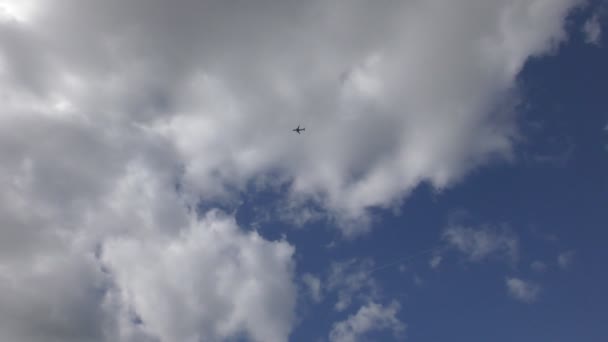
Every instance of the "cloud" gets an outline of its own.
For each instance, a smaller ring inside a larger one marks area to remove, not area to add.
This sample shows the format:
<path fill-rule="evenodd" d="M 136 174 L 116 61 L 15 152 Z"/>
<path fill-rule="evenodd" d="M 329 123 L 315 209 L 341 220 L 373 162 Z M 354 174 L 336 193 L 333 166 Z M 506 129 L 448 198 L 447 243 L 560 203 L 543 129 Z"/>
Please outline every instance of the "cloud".
<path fill-rule="evenodd" d="M 0 0 L 0 15 L 6 16 L 12 20 L 15 20 L 21 22 L 26 22 L 30 20 L 35 13 L 36 9 L 36 0 Z"/>
<path fill-rule="evenodd" d="M 415 285 L 420 287 L 421 286 L 424 284 L 424 280 L 419 276 L 416 273 L 413 277 L 413 280 Z"/>
<path fill-rule="evenodd" d="M 438 268 L 442 260 L 442 256 L 440 255 L 435 255 L 430 259 L 429 263 L 430 267 L 434 269 Z"/>
<path fill-rule="evenodd" d="M 116 322 L 104 306 L 104 290 L 108 285 L 108 278 L 98 269 L 93 255 L 71 251 L 64 254 L 55 253 L 42 256 L 29 268 L 8 268 L 6 263 L 2 263 L 0 279 L 0 339 L 7 341 L 28 341 L 37 342 L 50 341 L 55 342 L 100 341 L 111 340 L 108 330 L 114 329 Z"/>
<path fill-rule="evenodd" d="M 506 279 L 506 284 L 509 295 L 518 300 L 523 302 L 530 303 L 536 301 L 541 291 L 541 287 L 537 284 L 517 278 L 512 277 Z"/>
<path fill-rule="evenodd" d="M 376 281 L 371 276 L 374 264 L 372 260 L 359 260 L 353 259 L 348 261 L 334 262 L 331 264 L 329 273 L 327 277 L 326 286 L 327 290 L 337 294 L 337 301 L 334 306 L 337 311 L 343 311 L 350 307 L 355 300 L 369 301 L 377 298 L 380 294 L 380 288 Z"/>
<path fill-rule="evenodd" d="M 482 261 L 490 257 L 500 257 L 512 262 L 517 260 L 518 256 L 518 238 L 510 229 L 503 227 L 498 227 L 484 226 L 477 228 L 457 226 L 451 226 L 444 230 L 442 237 L 449 245 L 466 255 L 469 260 L 474 261 Z"/>
<path fill-rule="evenodd" d="M 292 270 L 291 259 L 294 249 L 285 242 L 268 242 L 255 233 L 240 233 L 233 219 L 221 218 L 211 213 L 173 239 L 161 236 L 148 239 L 123 239 L 111 240 L 104 244 L 102 260 L 113 274 L 122 305 L 136 313 L 143 323 L 144 330 L 163 341 L 220 341 L 245 333 L 256 341 L 286 341 L 292 325 L 295 302 L 295 288 L 292 281 Z"/>
<path fill-rule="evenodd" d="M 361 307 L 355 315 L 351 315 L 345 320 L 334 324 L 329 335 L 330 342 L 350 342 L 363 341 L 365 335 L 375 331 L 390 330 L 394 334 L 398 336 L 404 333 L 406 325 L 399 320 L 396 316 L 401 307 L 397 302 L 393 302 L 386 306 L 371 302 L 366 305 Z"/>
<path fill-rule="evenodd" d="M 565 269 L 569 268 L 572 265 L 575 254 L 575 252 L 571 250 L 572 251 L 567 251 L 559 254 L 557 258 L 557 261 L 560 268 Z"/>
<path fill-rule="evenodd" d="M 243 335 L 258 341 L 286 341 L 292 328 L 296 297 L 292 261 L 293 247 L 284 241 L 270 242 L 253 233 L 246 234 L 239 230 L 233 219 L 215 213 L 199 218 L 187 196 L 175 189 L 180 172 L 169 151 L 142 130 L 99 132 L 86 120 L 75 118 L 31 118 L 27 115 L 1 118 L 7 125 L 0 125 L 3 154 L 8 162 L 1 172 L 3 190 L 0 195 L 2 230 L 0 267 L 2 271 L 0 291 L 0 339 L 16 341 L 160 341 L 183 340 L 198 336 L 210 341 Z M 42 143 L 30 140 L 33 136 L 42 139 Z"/>
<path fill-rule="evenodd" d="M 601 36 L 602 32 L 600 20 L 600 15 L 596 13 L 592 16 L 584 23 L 583 28 L 583 32 L 585 35 L 585 41 L 590 44 L 599 45 L 601 41 Z"/>
<path fill-rule="evenodd" d="M 534 260 L 530 265 L 530 267 L 533 271 L 538 272 L 544 272 L 547 270 L 547 266 L 546 263 L 543 262 L 538 260 Z"/>
<path fill-rule="evenodd" d="M 562 19 L 577 1 L 495 0 L 481 6 L 473 0 L 448 5 L 435 1 L 423 3 L 385 1 L 370 3 L 325 1 L 276 5 L 266 0 L 238 10 L 230 4 L 132 0 L 97 3 L 63 0 L 49 5 L 42 1 L 33 2 L 37 14 L 26 22 L 2 21 L 2 40 L 8 43 L 3 51 L 4 86 L 21 92 L 14 98 L 22 104 L 35 100 L 80 115 L 101 117 L 93 121 L 101 131 L 111 131 L 115 125 L 134 125 L 162 135 L 183 167 L 184 188 L 206 197 L 233 196 L 262 174 L 276 171 L 289 186 L 290 194 L 316 200 L 349 236 L 363 230 L 368 208 L 391 206 L 425 180 L 440 189 L 450 185 L 474 168 L 495 157 L 508 158 L 516 131 L 510 100 L 518 73 L 528 57 L 546 52 L 564 37 Z M 290 128 L 299 123 L 309 128 L 304 136 L 292 136 Z"/>
<path fill-rule="evenodd" d="M 318 219 L 319 211 L 339 225 L 347 237 L 369 230 L 369 208 L 395 206 L 423 181 L 440 189 L 452 185 L 472 169 L 497 158 L 509 158 L 517 132 L 513 110 L 515 80 L 527 58 L 550 51 L 564 38 L 563 19 L 577 0 L 512 0 L 445 2 L 343 2 L 335 1 L 289 2 L 261 1 L 238 7 L 230 2 L 147 0 L 78 1 L 1 1 L 0 6 L 0 86 L 3 102 L 0 117 L 0 268 L 3 279 L 0 295 L 0 339 L 36 341 L 141 341 L 199 336 L 212 340 L 243 333 L 257 340 L 286 340 L 291 329 L 294 298 L 290 244 L 283 241 L 273 242 L 239 231 L 232 219 L 197 212 L 200 201 L 233 203 L 254 183 L 263 190 L 281 185 L 287 189 L 286 209 L 312 203 L 310 212 L 297 220 Z M 345 306 L 358 292 L 352 278 L 341 297 Z M 234 280 L 232 297 L 218 289 L 226 280 Z M 202 299 L 219 312 L 215 318 L 199 307 Z M 291 129 L 298 124 L 308 127 L 305 135 L 292 135 Z M 366 293 L 373 293 L 374 282 L 361 277 Z"/>
<path fill-rule="evenodd" d="M 308 273 L 302 275 L 302 280 L 307 287 L 310 295 L 313 300 L 318 303 L 322 300 L 322 286 L 320 278 Z"/>

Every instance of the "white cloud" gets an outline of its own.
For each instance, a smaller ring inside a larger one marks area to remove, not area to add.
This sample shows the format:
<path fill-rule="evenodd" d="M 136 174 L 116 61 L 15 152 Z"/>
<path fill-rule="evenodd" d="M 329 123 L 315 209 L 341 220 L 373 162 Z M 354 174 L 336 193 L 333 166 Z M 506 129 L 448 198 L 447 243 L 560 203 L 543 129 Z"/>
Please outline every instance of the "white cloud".
<path fill-rule="evenodd" d="M 585 41 L 591 44 L 598 45 L 600 44 L 602 31 L 599 14 L 594 14 L 584 23 L 583 27 L 583 31 L 585 35 Z"/>
<path fill-rule="evenodd" d="M 572 251 L 567 251 L 559 254 L 557 258 L 558 265 L 563 269 L 567 269 L 568 268 L 572 265 L 575 254 L 575 252 L 571 250 Z"/>
<path fill-rule="evenodd" d="M 516 131 L 509 101 L 517 74 L 528 57 L 550 50 L 563 36 L 562 19 L 577 0 L 496 0 L 479 4 L 479 0 L 468 0 L 446 5 L 441 1 L 413 2 L 337 2 L 332 0 L 277 5 L 263 0 L 251 7 L 234 9 L 232 4 L 213 5 L 184 1 L 106 1 L 99 3 L 64 0 L 49 4 L 43 1 L 34 2 L 38 15 L 26 23 L 3 22 L 4 64 L 3 85 L 46 103 L 58 104 L 59 112 L 69 109 L 88 117 L 96 114 L 98 129 L 113 130 L 112 124 L 137 125 L 163 135 L 184 168 L 184 188 L 207 197 L 231 194 L 262 174 L 276 171 L 285 182 L 292 181 L 291 194 L 312 198 L 343 226 L 346 235 L 360 232 L 370 206 L 391 206 L 424 180 L 441 189 L 461 178 L 466 172 L 493 157 L 508 157 Z M 292 136 L 290 128 L 300 123 L 308 128 L 304 136 Z"/>
<path fill-rule="evenodd" d="M 442 260 L 442 256 L 440 255 L 435 255 L 430 259 L 429 263 L 430 267 L 434 269 L 438 268 Z"/>
<path fill-rule="evenodd" d="M 179 178 L 179 170 L 169 152 L 144 132 L 135 129 L 129 132 L 98 132 L 87 121 L 72 119 L 29 118 L 25 117 L 1 117 L 7 125 L 0 125 L 3 155 L 9 163 L 0 172 L 1 183 L 0 204 L 2 230 L 0 268 L 2 275 L 0 294 L 0 339 L 15 341 L 162 341 L 183 340 L 197 336 L 212 341 L 245 334 L 258 341 L 286 341 L 292 328 L 296 293 L 292 277 L 292 247 L 285 242 L 269 242 L 256 235 L 241 233 L 231 219 L 212 214 L 199 221 L 188 207 L 190 199 L 175 191 L 175 183 Z M 42 139 L 42 143 L 29 143 L 32 136 Z"/>
<path fill-rule="evenodd" d="M 477 228 L 457 226 L 452 226 L 444 230 L 442 237 L 447 243 L 466 255 L 470 261 L 481 261 L 490 257 L 495 256 L 501 257 L 511 261 L 516 261 L 518 257 L 518 238 L 510 229 L 502 227 L 495 227 L 485 226 Z"/>
<path fill-rule="evenodd" d="M 0 16 L 8 16 L 8 18 L 21 22 L 26 22 L 32 20 L 35 14 L 36 10 L 37 0 L 0 0 Z"/>
<path fill-rule="evenodd" d="M 143 322 L 144 330 L 163 341 L 217 341 L 247 333 L 254 341 L 286 341 L 292 325 L 295 302 L 295 288 L 292 281 L 291 257 L 294 249 L 285 242 L 268 242 L 255 233 L 246 234 L 239 232 L 234 220 L 218 217 L 214 214 L 210 214 L 200 222 L 195 222 L 177 237 L 156 236 L 149 239 L 120 239 L 107 241 L 103 248 L 103 260 L 114 277 L 123 308 L 136 312 Z"/>
<path fill-rule="evenodd" d="M 308 273 L 302 275 L 302 280 L 307 287 L 310 295 L 313 300 L 318 303 L 322 300 L 322 286 L 320 278 Z"/>
<path fill-rule="evenodd" d="M 330 342 L 351 342 L 364 341 L 366 334 L 383 330 L 389 330 L 397 336 L 401 336 L 405 332 L 406 325 L 396 317 L 399 310 L 400 306 L 396 301 L 386 306 L 371 302 L 366 305 L 361 307 L 355 315 L 351 315 L 345 320 L 334 324 L 329 335 Z"/>
<path fill-rule="evenodd" d="M 533 271 L 538 272 L 544 272 L 547 270 L 547 266 L 546 263 L 543 262 L 538 260 L 534 260 L 530 265 L 530 267 Z"/>
<path fill-rule="evenodd" d="M 530 303 L 536 301 L 540 293 L 541 288 L 538 284 L 520 279 L 518 278 L 512 277 L 506 279 L 506 284 L 509 295 L 518 300 L 524 302 Z"/>
<path fill-rule="evenodd" d="M 334 306 L 337 311 L 343 311 L 350 307 L 355 300 L 368 301 L 377 299 L 380 294 L 380 287 L 371 275 L 374 264 L 371 260 L 366 260 L 360 261 L 353 259 L 347 261 L 331 263 L 329 274 L 327 278 L 326 285 L 327 290 L 333 292 L 337 293 L 337 301 Z"/>
<path fill-rule="evenodd" d="M 517 74 L 528 57 L 549 51 L 564 37 L 563 18 L 577 0 L 511 0 L 443 2 L 353 1 L 276 2 L 263 0 L 240 7 L 227 2 L 148 0 L 79 1 L 3 0 L 0 5 L 0 89 L 3 109 L 0 118 L 0 268 L 4 280 L 0 294 L 0 340 L 54 341 L 84 340 L 137 341 L 200 335 L 212 340 L 242 332 L 260 340 L 284 340 L 292 327 L 289 314 L 293 309 L 290 245 L 239 232 L 232 221 L 217 217 L 194 222 L 198 200 L 229 201 L 253 181 L 262 188 L 288 183 L 291 202 L 310 203 L 340 224 L 346 236 L 364 232 L 369 207 L 394 205 L 425 180 L 440 188 L 451 185 L 470 170 L 494 157 L 508 158 L 516 131 L 509 103 Z M 217 309 L 221 322 L 190 306 L 178 307 L 163 300 L 169 297 L 195 306 L 205 299 Z M 214 290 L 223 278 L 241 281 L 233 287 L 235 298 Z M 236 276 L 203 277 L 201 272 L 241 272 Z M 307 127 L 306 135 L 294 136 L 290 129 L 299 123 Z M 278 291 L 275 300 L 256 303 L 270 291 Z M 211 265 L 211 260 L 221 260 L 227 254 L 223 270 Z M 310 210 L 301 220 L 318 218 L 317 210 Z M 269 262 L 262 274 L 254 274 L 261 261 Z M 207 249 L 206 236 L 220 239 Z M 259 316 L 251 314 L 251 304 L 258 304 Z M 368 294 L 374 283 L 363 279 Z M 157 281 L 143 287 L 144 277 Z M 345 291 L 344 304 L 355 294 Z M 186 273 L 191 279 L 175 285 Z M 48 315 L 51 307 L 60 314 Z"/>

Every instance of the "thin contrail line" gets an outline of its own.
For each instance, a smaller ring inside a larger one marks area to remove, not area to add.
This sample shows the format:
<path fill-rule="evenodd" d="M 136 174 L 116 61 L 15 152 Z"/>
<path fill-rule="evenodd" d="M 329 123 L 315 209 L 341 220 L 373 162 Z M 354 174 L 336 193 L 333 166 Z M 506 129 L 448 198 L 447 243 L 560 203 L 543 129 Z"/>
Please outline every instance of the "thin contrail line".
<path fill-rule="evenodd" d="M 376 272 L 384 269 L 389 268 L 398 264 L 404 263 L 404 262 L 413 260 L 419 257 L 439 250 L 444 249 L 444 246 L 436 246 L 431 248 L 420 251 L 414 254 L 409 255 L 395 260 L 391 262 L 385 264 L 381 266 L 375 268 L 368 272 L 369 276 L 370 275 Z"/>

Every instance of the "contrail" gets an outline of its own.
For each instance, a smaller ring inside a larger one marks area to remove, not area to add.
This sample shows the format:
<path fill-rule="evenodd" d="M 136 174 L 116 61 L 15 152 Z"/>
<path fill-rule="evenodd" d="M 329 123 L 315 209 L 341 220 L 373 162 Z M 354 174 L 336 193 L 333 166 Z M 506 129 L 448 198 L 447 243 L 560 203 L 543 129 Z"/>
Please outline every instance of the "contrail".
<path fill-rule="evenodd" d="M 367 274 L 370 275 L 378 271 L 403 263 L 407 261 L 411 261 L 419 257 L 429 254 L 433 252 L 439 251 L 444 249 L 444 246 L 435 246 L 418 252 L 395 260 L 373 269 Z"/>

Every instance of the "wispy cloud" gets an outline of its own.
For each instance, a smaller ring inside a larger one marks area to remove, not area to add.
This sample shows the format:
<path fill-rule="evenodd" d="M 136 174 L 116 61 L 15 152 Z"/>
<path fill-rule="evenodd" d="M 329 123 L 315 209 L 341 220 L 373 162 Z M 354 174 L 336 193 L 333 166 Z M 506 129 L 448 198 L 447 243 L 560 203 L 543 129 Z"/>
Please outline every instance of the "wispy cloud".
<path fill-rule="evenodd" d="M 597 13 L 592 16 L 584 23 L 583 28 L 583 33 L 585 34 L 585 38 L 586 42 L 595 45 L 599 45 L 601 40 L 602 34 L 602 29 L 600 19 L 600 15 Z"/>
<path fill-rule="evenodd" d="M 352 305 L 355 300 L 367 301 L 377 299 L 380 294 L 380 288 L 377 282 L 371 275 L 374 264 L 372 260 L 359 260 L 353 259 L 348 261 L 336 262 L 331 263 L 329 274 L 326 281 L 326 290 L 337 293 L 337 301 L 334 306 L 337 311 L 343 311 Z"/>
<path fill-rule="evenodd" d="M 560 268 L 565 269 L 569 268 L 572 264 L 575 256 L 575 251 L 571 250 L 559 254 L 557 258 L 557 262 Z"/>
<path fill-rule="evenodd" d="M 544 272 L 547 270 L 547 266 L 546 263 L 538 260 L 534 260 L 530 265 L 530 267 L 533 271 L 538 272 Z"/>
<path fill-rule="evenodd" d="M 517 260 L 518 256 L 518 238 L 509 228 L 503 227 L 495 227 L 487 226 L 475 227 L 451 226 L 444 230 L 442 237 L 448 244 L 460 252 L 466 255 L 469 260 L 474 261 L 481 261 L 491 257 L 501 257 L 513 262 Z"/>
<path fill-rule="evenodd" d="M 330 342 L 349 342 L 366 341 L 365 335 L 376 331 L 387 330 L 391 331 L 396 336 L 401 338 L 407 326 L 397 318 L 397 314 L 400 309 L 400 305 L 396 302 L 392 302 L 387 306 L 371 302 L 360 308 L 356 314 L 350 316 L 345 320 L 334 324 L 329 335 Z"/>
<path fill-rule="evenodd" d="M 320 278 L 309 273 L 302 274 L 302 280 L 308 289 L 309 294 L 313 301 L 319 303 L 322 299 L 322 284 Z"/>
<path fill-rule="evenodd" d="M 518 300 L 523 302 L 530 303 L 536 301 L 541 291 L 541 288 L 538 284 L 531 282 L 518 278 L 513 277 L 506 279 L 506 284 L 509 295 Z"/>
<path fill-rule="evenodd" d="M 424 281 L 419 275 L 415 274 L 414 273 L 413 280 L 414 284 L 419 287 L 421 287 L 424 283 Z"/>
<path fill-rule="evenodd" d="M 434 269 L 438 268 L 442 260 L 442 256 L 440 255 L 434 255 L 429 261 L 429 266 Z"/>

